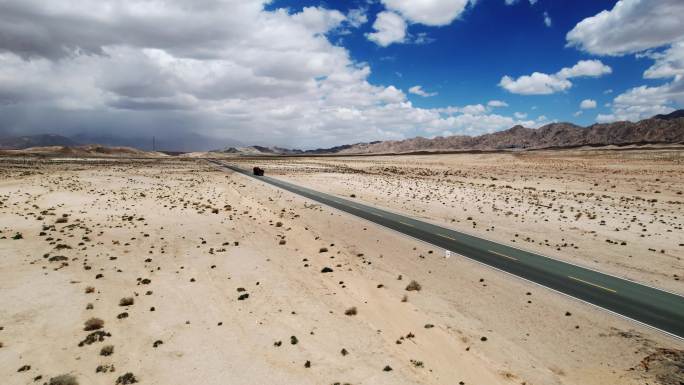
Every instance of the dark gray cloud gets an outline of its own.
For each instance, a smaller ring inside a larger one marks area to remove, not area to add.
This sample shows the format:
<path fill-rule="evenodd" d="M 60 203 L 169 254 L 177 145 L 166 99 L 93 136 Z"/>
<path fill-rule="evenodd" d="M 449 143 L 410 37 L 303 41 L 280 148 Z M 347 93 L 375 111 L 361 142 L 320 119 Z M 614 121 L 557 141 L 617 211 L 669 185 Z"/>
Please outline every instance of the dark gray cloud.
<path fill-rule="evenodd" d="M 458 132 L 480 133 L 506 128 L 516 123 L 535 125 L 534 121 L 522 122 L 484 110 L 482 115 L 467 113 L 458 116 L 438 110 L 415 108 L 402 91 L 392 86 L 379 86 L 369 83 L 370 67 L 353 60 L 346 49 L 331 43 L 328 36 L 347 32 L 368 20 L 359 9 L 347 17 L 338 11 L 310 6 L 295 14 L 283 9 L 264 11 L 264 0 L 0 0 L 0 126 L 2 131 L 15 134 L 52 133 L 97 138 L 117 137 L 144 141 L 152 136 L 169 139 L 167 143 L 186 149 L 193 146 L 204 149 L 233 141 L 307 148 L 378 139 L 396 139 L 415 134 L 431 135 Z M 182 141 L 183 136 L 206 139 Z"/>
<path fill-rule="evenodd" d="M 16 53 L 24 57 L 41 57 L 56 59 L 81 54 L 103 55 L 105 46 L 122 45 L 138 47 L 155 47 L 184 56 L 197 57 L 216 57 L 221 55 L 220 47 L 240 38 L 240 31 L 249 28 L 250 17 L 244 18 L 240 16 L 257 14 L 262 8 L 262 1 L 221 1 L 215 0 L 193 1 L 180 0 L 176 1 L 85 1 L 57 0 L 48 2 L 32 0 L 5 0 L 0 3 L 0 14 L 2 18 L 0 25 L 0 49 Z"/>

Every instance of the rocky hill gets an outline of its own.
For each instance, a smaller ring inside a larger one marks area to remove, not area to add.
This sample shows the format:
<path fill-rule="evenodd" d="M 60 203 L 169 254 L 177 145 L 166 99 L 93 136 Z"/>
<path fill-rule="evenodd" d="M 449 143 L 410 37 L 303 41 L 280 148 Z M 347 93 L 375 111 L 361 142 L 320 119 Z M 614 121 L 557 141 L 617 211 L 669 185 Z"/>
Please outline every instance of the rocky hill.
<path fill-rule="evenodd" d="M 230 154 L 251 155 L 285 155 L 300 154 L 305 152 L 301 150 L 294 150 L 273 146 L 275 147 L 269 147 L 254 145 L 255 146 L 239 147 L 228 147 L 221 150 L 216 150 L 211 152 L 218 153 Z"/>
<path fill-rule="evenodd" d="M 588 127 L 583 127 L 568 123 L 554 123 L 535 129 L 518 126 L 502 131 L 473 137 L 463 136 L 436 137 L 432 139 L 420 137 L 397 141 L 387 141 L 365 144 L 356 144 L 332 153 L 348 154 L 369 153 L 396 153 L 422 151 L 477 150 L 558 148 L 584 146 L 623 145 L 653 143 L 684 143 L 684 110 L 679 110 L 667 115 L 660 115 L 634 123 L 625 121 L 603 124 L 595 124 Z"/>
<path fill-rule="evenodd" d="M 659 119 L 670 120 L 680 118 L 684 118 L 684 110 L 677 110 L 667 114 L 662 114 L 656 115 L 652 118 Z"/>
<path fill-rule="evenodd" d="M 96 145 L 81 145 L 79 146 L 45 146 L 31 147 L 22 149 L 0 150 L 0 156 L 8 156 L 19 155 L 23 156 L 62 157 L 138 157 L 142 158 L 159 157 L 165 157 L 168 155 L 158 152 L 154 152 L 141 150 L 129 147 L 111 147 Z"/>
<path fill-rule="evenodd" d="M 67 137 L 55 134 L 41 134 L 39 135 L 35 135 L 17 136 L 0 138 L 0 149 L 24 149 L 32 147 L 61 146 L 74 146 L 79 144 L 79 143 Z"/>
<path fill-rule="evenodd" d="M 425 151 L 484 150 L 561 148 L 588 146 L 622 145 L 656 143 L 684 143 L 684 110 L 678 110 L 669 114 L 659 115 L 637 122 L 622 121 L 604 124 L 595 124 L 588 127 L 583 127 L 570 123 L 553 123 L 534 129 L 518 125 L 506 130 L 479 136 L 456 136 L 428 138 L 420 137 L 396 141 L 380 141 L 342 145 L 334 147 L 309 150 L 288 149 L 277 147 L 252 146 L 246 147 L 229 147 L 215 152 L 240 155 L 283 155 L 352 154 L 401 153 Z"/>

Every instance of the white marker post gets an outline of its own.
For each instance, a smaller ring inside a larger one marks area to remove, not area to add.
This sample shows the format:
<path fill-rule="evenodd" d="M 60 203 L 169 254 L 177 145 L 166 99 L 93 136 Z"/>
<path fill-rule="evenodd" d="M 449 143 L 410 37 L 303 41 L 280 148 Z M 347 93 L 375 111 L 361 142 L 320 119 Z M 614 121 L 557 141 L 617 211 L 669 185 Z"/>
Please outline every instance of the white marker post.
<path fill-rule="evenodd" d="M 449 250 L 445 250 L 445 257 L 446 259 L 450 258 L 451 254 L 451 251 Z"/>

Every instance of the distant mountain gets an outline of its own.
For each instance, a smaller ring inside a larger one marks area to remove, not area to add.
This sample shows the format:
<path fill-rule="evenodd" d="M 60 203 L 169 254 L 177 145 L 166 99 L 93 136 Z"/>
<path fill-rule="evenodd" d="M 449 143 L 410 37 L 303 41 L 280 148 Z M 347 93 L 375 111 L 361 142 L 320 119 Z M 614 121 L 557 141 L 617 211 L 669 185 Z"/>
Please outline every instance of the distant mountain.
<path fill-rule="evenodd" d="M 588 127 L 583 127 L 568 123 L 552 123 L 536 129 L 528 128 L 519 125 L 503 131 L 473 137 L 463 136 L 436 137 L 432 139 L 420 137 L 398 141 L 386 141 L 337 147 L 328 151 L 317 150 L 321 153 L 354 154 L 367 153 L 398 153 L 422 151 L 479 150 L 560 148 L 567 147 L 640 144 L 653 143 L 684 143 L 684 109 L 665 115 L 659 115 L 635 123 L 626 121 L 603 124 L 595 124 Z"/>
<path fill-rule="evenodd" d="M 42 134 L 38 135 L 31 135 L 0 138 L 0 149 L 24 149 L 32 147 L 61 146 L 75 146 L 79 144 L 77 141 L 60 135 L 52 134 Z"/>
<path fill-rule="evenodd" d="M 229 147 L 212 152 L 246 155 L 289 155 L 401 153 L 423 151 L 525 149 L 557 148 L 587 146 L 622 145 L 653 143 L 684 143 L 684 110 L 678 110 L 668 114 L 659 115 L 636 122 L 623 121 L 582 127 L 569 123 L 551 123 L 536 129 L 528 128 L 518 125 L 506 130 L 474 137 L 464 136 L 435 137 L 431 139 L 420 137 L 397 141 L 380 141 L 342 145 L 334 147 L 311 150 L 288 149 L 279 147 L 251 146 L 243 146 L 237 142 L 228 143 Z M 151 149 L 151 138 L 125 138 L 113 136 L 98 136 L 86 134 L 80 134 L 71 138 L 53 134 L 43 134 L 0 138 L 0 149 L 24 149 L 32 147 L 43 147 L 58 146 L 73 147 L 83 143 L 97 143 L 104 146 L 133 147 L 145 150 Z M 182 138 L 168 136 L 156 139 L 156 150 L 191 151 L 196 148 L 207 148 L 217 140 L 196 134 L 189 134 Z"/>
<path fill-rule="evenodd" d="M 252 146 L 248 147 L 229 147 L 219 152 L 246 155 L 291 155 L 302 154 L 306 155 L 325 154 L 361 154 L 404 153 L 424 151 L 527 149 L 558 148 L 656 143 L 684 143 L 684 110 L 679 110 L 665 115 L 659 115 L 637 122 L 622 121 L 604 124 L 595 124 L 587 127 L 583 127 L 570 123 L 553 123 L 534 129 L 518 125 L 506 130 L 478 136 L 456 136 L 428 138 L 420 137 L 396 141 L 378 141 L 367 143 L 359 143 L 312 150 L 291 150 L 275 147 Z"/>
<path fill-rule="evenodd" d="M 293 150 L 277 147 L 268 147 L 253 145 L 255 146 L 239 147 L 227 147 L 220 150 L 215 150 L 211 152 L 215 152 L 229 154 L 252 155 L 288 155 L 299 154 L 303 152 L 300 150 Z"/>
<path fill-rule="evenodd" d="M 56 145 L 58 146 L 40 146 L 21 149 L 4 150 L 0 150 L 0 154 L 20 155 L 29 156 L 56 157 L 141 157 L 148 158 L 165 157 L 168 155 L 157 152 L 150 152 L 129 147 L 110 147 L 98 145 L 88 145 L 66 146 Z"/>
<path fill-rule="evenodd" d="M 215 150 L 211 152 L 216 152 L 229 154 L 252 155 L 306 155 L 325 154 L 338 153 L 350 149 L 355 148 L 355 146 L 371 145 L 381 143 L 380 141 L 375 141 L 375 142 L 344 145 L 328 148 L 322 148 L 311 150 L 288 149 L 275 146 L 271 147 L 259 146 L 257 145 L 245 147 L 227 147 L 221 150 Z"/>
<path fill-rule="evenodd" d="M 684 110 L 677 110 L 667 114 L 662 114 L 656 115 L 652 118 L 657 119 L 670 120 L 680 118 L 684 118 Z"/>
<path fill-rule="evenodd" d="M 326 148 L 321 148 L 313 150 L 307 150 L 303 153 L 310 154 L 321 154 L 338 153 L 349 150 L 353 149 L 358 146 L 364 146 L 375 145 L 381 143 L 381 141 L 375 141 L 367 143 L 360 143 L 348 145 L 342 145 L 329 148 L 325 149 Z"/>
<path fill-rule="evenodd" d="M 157 151 L 172 151 L 185 152 L 203 150 L 212 148 L 216 145 L 217 139 L 212 137 L 208 137 L 195 133 L 189 133 L 182 135 L 177 133 L 172 135 L 171 134 L 155 136 L 155 147 Z M 143 150 L 149 151 L 153 149 L 153 136 L 144 136 L 146 137 L 135 136 L 119 135 L 111 133 L 96 133 L 82 132 L 71 137 L 80 143 L 89 144 L 99 144 L 104 146 L 119 147 L 131 147 Z M 241 146 L 242 143 L 235 141 L 224 142 L 224 145 L 235 146 Z"/>

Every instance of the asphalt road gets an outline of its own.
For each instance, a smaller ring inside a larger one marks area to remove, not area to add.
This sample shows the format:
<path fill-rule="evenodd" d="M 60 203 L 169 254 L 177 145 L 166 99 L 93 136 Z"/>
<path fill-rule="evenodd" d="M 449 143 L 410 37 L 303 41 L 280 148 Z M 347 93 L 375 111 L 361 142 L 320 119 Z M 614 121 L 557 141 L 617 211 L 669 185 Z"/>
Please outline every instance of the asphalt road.
<path fill-rule="evenodd" d="M 435 225 L 359 203 L 299 186 L 277 179 L 266 176 L 255 177 L 250 172 L 234 166 L 213 162 L 220 166 L 254 178 L 388 228 L 541 285 L 658 329 L 676 337 L 684 338 L 684 297 L 630 281 L 495 242 Z"/>

